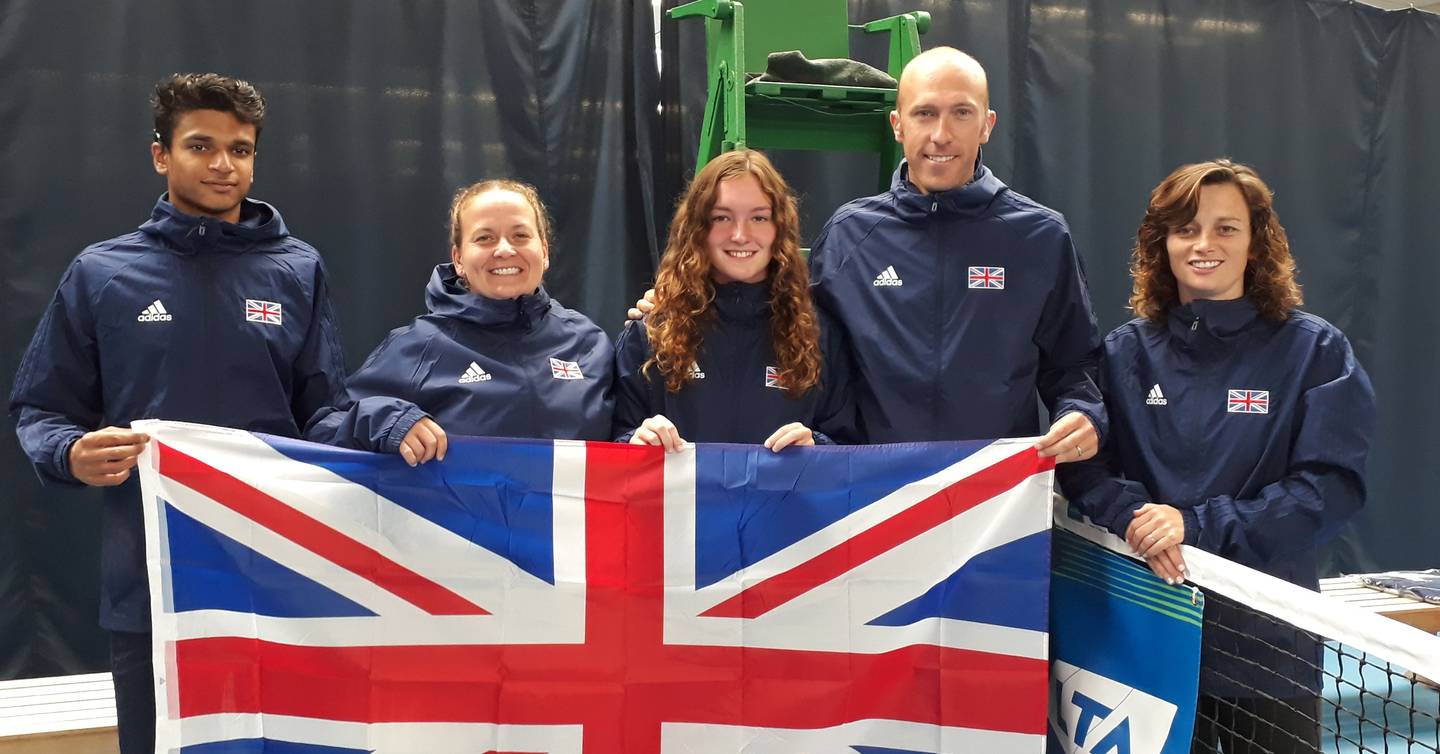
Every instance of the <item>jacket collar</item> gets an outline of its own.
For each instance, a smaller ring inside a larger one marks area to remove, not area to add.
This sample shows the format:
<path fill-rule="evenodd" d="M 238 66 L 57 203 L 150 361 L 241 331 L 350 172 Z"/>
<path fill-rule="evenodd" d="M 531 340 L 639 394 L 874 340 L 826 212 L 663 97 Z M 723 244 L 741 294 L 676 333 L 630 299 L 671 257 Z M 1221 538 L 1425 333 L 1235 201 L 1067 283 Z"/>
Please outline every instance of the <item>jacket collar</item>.
<path fill-rule="evenodd" d="M 714 285 L 715 295 L 713 306 L 718 316 L 725 321 L 740 322 L 758 321 L 770 315 L 770 287 L 767 280 L 757 283 L 742 283 L 736 282 Z"/>
<path fill-rule="evenodd" d="M 511 299 L 492 299 L 472 292 L 460 285 L 452 263 L 438 264 L 434 269 L 426 290 L 427 306 L 433 314 L 462 319 L 486 328 L 499 329 L 514 327 L 529 329 L 546 315 L 551 307 L 552 301 L 542 284 L 534 293 Z"/>
<path fill-rule="evenodd" d="M 1000 193 L 1009 188 L 983 164 L 981 156 L 977 155 L 974 174 L 971 181 L 963 186 L 948 191 L 926 194 L 922 193 L 908 179 L 908 161 L 902 161 L 893 175 L 890 192 L 895 199 L 897 211 L 901 218 L 912 222 L 921 221 L 933 214 L 943 214 L 966 218 L 973 218 L 983 213 Z"/>
<path fill-rule="evenodd" d="M 1248 333 L 1260 318 L 1258 310 L 1248 297 L 1243 296 L 1237 299 L 1220 301 L 1214 300 L 1196 300 L 1188 304 L 1175 307 L 1169 312 L 1167 326 L 1172 336 L 1176 338 L 1185 346 L 1193 349 L 1222 348 L 1237 342 Z"/>
<path fill-rule="evenodd" d="M 139 229 L 148 235 L 162 239 L 168 245 L 181 253 L 196 254 L 214 251 L 233 252 L 245 252 L 259 242 L 270 241 L 288 236 L 288 230 L 278 211 L 269 204 L 248 198 L 242 201 L 240 218 L 238 223 L 229 223 L 213 217 L 192 215 L 182 212 L 168 201 L 168 192 L 158 199 L 148 220 Z"/>

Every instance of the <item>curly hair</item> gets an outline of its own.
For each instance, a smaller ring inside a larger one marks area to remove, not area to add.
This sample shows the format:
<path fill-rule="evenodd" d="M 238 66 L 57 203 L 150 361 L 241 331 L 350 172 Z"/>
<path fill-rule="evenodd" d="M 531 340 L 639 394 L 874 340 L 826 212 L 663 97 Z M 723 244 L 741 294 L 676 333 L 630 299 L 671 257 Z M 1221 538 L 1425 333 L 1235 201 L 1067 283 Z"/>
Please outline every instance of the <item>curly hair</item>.
<path fill-rule="evenodd" d="M 1180 302 L 1177 280 L 1170 266 L 1166 240 L 1170 233 L 1192 221 L 1197 213 L 1202 186 L 1229 184 L 1239 188 L 1249 209 L 1251 241 L 1243 282 L 1244 295 L 1253 301 L 1262 317 L 1274 321 L 1283 321 L 1304 301 L 1295 278 L 1296 265 L 1291 254 L 1287 236 L 1273 208 L 1273 193 L 1253 168 L 1225 159 L 1181 166 L 1163 180 L 1153 191 L 1133 249 L 1130 268 L 1134 283 L 1130 306 L 1136 315 L 1159 322 Z"/>
<path fill-rule="evenodd" d="M 197 110 L 215 110 L 232 114 L 239 122 L 254 125 L 258 141 L 266 113 L 266 103 L 259 91 L 250 82 L 213 73 L 177 73 L 164 78 L 156 84 L 150 100 L 153 118 L 153 138 L 165 148 L 169 150 L 175 126 L 182 114 Z"/>
<path fill-rule="evenodd" d="M 797 398 L 819 383 L 821 367 L 818 321 L 814 313 L 806 264 L 800 251 L 798 207 L 790 187 L 769 160 L 759 151 L 739 150 L 718 155 L 696 174 L 679 202 L 655 284 L 657 306 L 647 317 L 646 326 L 653 353 L 641 369 L 658 368 L 669 392 L 678 392 L 692 379 L 690 374 L 703 340 L 702 325 L 714 316 L 711 306 L 716 294 L 711 278 L 712 265 L 707 246 L 711 211 L 716 203 L 721 182 L 747 175 L 754 176 L 771 205 L 775 234 L 768 271 L 771 343 L 788 397 Z"/>
<path fill-rule="evenodd" d="M 462 234 L 461 214 L 471 201 L 480 195 L 494 191 L 506 191 L 514 193 L 522 197 L 534 212 L 539 238 L 548 249 L 551 244 L 551 223 L 545 206 L 539 197 L 538 192 L 533 185 L 510 179 L 489 179 L 472 184 L 458 190 L 452 201 L 449 214 L 450 239 L 452 247 L 460 247 Z"/>

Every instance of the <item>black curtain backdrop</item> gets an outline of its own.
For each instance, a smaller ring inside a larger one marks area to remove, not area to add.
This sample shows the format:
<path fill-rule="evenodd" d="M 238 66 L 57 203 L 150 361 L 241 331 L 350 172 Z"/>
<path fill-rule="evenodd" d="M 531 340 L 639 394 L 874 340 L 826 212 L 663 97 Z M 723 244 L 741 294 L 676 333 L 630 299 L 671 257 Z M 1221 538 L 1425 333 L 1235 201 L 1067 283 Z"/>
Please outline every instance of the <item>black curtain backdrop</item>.
<path fill-rule="evenodd" d="M 1430 297 L 1440 271 L 1440 247 L 1429 227 L 1440 177 L 1440 104 L 1434 77 L 1440 69 L 1440 16 L 1412 10 L 1391 13 L 1346 0 L 1043 0 L 851 0 L 852 25 L 916 9 L 931 12 L 933 23 L 921 46 L 951 45 L 974 54 L 987 68 L 998 125 L 983 158 L 1010 186 L 1066 214 L 1086 261 L 1091 289 L 1104 332 L 1128 320 L 1128 255 L 1151 188 L 1179 164 L 1226 156 L 1255 166 L 1276 192 L 1276 204 L 1297 256 L 1307 309 L 1344 329 L 1375 383 L 1381 406 L 1366 509 L 1329 552 L 1329 572 L 1440 566 L 1434 532 L 1440 531 L 1440 507 L 1434 500 L 1440 458 L 1440 402 L 1428 381 L 1440 370 L 1440 317 Z M 671 197 L 692 170 L 705 94 L 703 29 L 699 22 L 662 20 L 662 86 L 664 96 L 662 193 Z M 851 197 L 873 193 L 871 160 L 797 152 L 777 154 L 775 160 L 801 195 L 805 237 L 813 238 L 835 207 Z M 852 31 L 852 55 L 883 68 L 884 42 Z"/>
<path fill-rule="evenodd" d="M 405 2 L 374 0 L 130 1 L 6 0 L 0 13 L 0 289 L 9 304 L 0 316 L 0 386 L 7 396 L 18 359 L 64 267 L 85 244 L 127 231 L 141 221 L 164 186 L 149 168 L 147 94 L 155 79 L 175 70 L 216 70 L 248 78 L 263 89 L 271 105 L 252 196 L 277 204 L 295 233 L 315 244 L 328 261 L 352 369 L 387 332 L 421 311 L 425 274 L 446 256 L 446 209 L 453 190 L 476 179 L 504 175 L 534 182 L 553 211 L 558 236 L 547 286 L 613 332 L 626 305 L 646 283 L 675 198 L 692 172 L 705 86 L 702 24 L 662 21 L 663 76 L 656 84 L 650 4 L 644 0 Z M 1008 0 L 851 0 L 852 23 L 924 9 L 935 21 L 922 46 L 953 45 L 974 53 L 988 68 L 999 125 L 984 159 L 1009 184 L 1066 214 L 1087 260 L 1092 291 L 1104 329 L 1127 320 L 1127 256 L 1149 189 L 1178 164 L 1223 155 L 1255 165 L 1272 186 L 1300 265 L 1308 308 L 1345 329 L 1375 381 L 1382 405 L 1368 509 L 1333 550 L 1332 570 L 1434 566 L 1440 507 L 1430 501 L 1440 443 L 1431 433 L 1440 405 L 1423 382 L 1440 368 L 1432 334 L 1440 325 L 1427 296 L 1440 262 L 1426 225 L 1440 175 L 1440 105 L 1432 79 L 1440 64 L 1440 18 L 1416 11 L 1389 13 L 1341 0 L 1012 1 Z M 0 678 L 90 671 L 105 667 L 105 642 L 96 625 L 97 495 L 39 486 L 7 428 L 0 442 Z M 837 205 L 873 189 L 875 165 L 866 159 L 790 153 L 776 159 L 801 194 L 806 235 L 811 238 Z M 883 66 L 884 41 L 854 33 L 854 56 Z"/>
<path fill-rule="evenodd" d="M 213 70 L 249 79 L 266 95 L 270 110 L 260 141 L 253 197 L 276 204 L 293 232 L 318 247 L 328 264 L 349 366 L 355 368 L 388 331 L 424 311 L 423 289 L 432 266 L 448 258 L 448 207 L 456 188 L 487 177 L 512 177 L 535 184 L 552 212 L 556 234 L 547 286 L 555 297 L 612 330 L 650 277 L 654 257 L 653 166 L 658 94 L 652 9 L 648 0 L 462 1 L 314 0 L 141 0 L 101 3 L 84 0 L 5 0 L 0 6 L 0 287 L 7 305 L 0 315 L 0 387 L 8 397 L 17 363 L 66 265 L 86 244 L 135 229 L 165 187 L 150 165 L 148 95 L 155 81 L 171 72 Z M 106 645 L 97 625 L 98 494 L 41 486 L 18 448 L 11 423 L 0 434 L 0 678 L 92 671 L 106 667 Z"/>

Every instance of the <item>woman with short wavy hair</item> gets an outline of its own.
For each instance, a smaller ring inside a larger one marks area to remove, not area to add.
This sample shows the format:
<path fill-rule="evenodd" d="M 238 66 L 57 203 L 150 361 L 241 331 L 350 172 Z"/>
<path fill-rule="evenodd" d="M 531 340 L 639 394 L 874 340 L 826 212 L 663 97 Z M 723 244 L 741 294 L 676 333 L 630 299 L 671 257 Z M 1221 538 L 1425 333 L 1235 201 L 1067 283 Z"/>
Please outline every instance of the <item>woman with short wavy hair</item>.
<path fill-rule="evenodd" d="M 1094 521 L 1122 537 L 1156 574 L 1175 585 L 1186 579 L 1180 544 L 1195 546 L 1313 590 L 1318 587 L 1316 552 L 1364 504 L 1366 462 L 1375 419 L 1375 394 L 1344 333 L 1322 318 L 1297 310 L 1302 300 L 1286 235 L 1275 214 L 1271 191 L 1252 168 L 1223 159 L 1180 167 L 1154 188 L 1132 252 L 1133 308 L 1139 317 L 1113 331 L 1105 340 L 1101 377 L 1112 429 L 1096 459 L 1063 467 L 1057 472 L 1066 495 Z M 1247 752 L 1315 751 L 1318 645 L 1312 640 L 1216 601 L 1206 612 L 1217 629 L 1205 631 L 1195 749 Z"/>
<path fill-rule="evenodd" d="M 656 307 L 640 326 L 631 326 L 617 341 L 617 395 L 616 434 L 619 440 L 678 449 L 686 438 L 708 442 L 762 442 L 770 449 L 832 441 L 828 433 L 849 426 L 848 356 L 835 330 L 822 324 L 810 297 L 807 269 L 799 245 L 799 218 L 796 202 L 788 185 L 763 153 L 741 149 L 718 156 L 697 173 L 679 203 L 655 285 Z"/>
<path fill-rule="evenodd" d="M 1162 321 L 1169 311 L 1182 303 L 1176 276 L 1167 253 L 1167 245 L 1172 229 L 1181 227 L 1192 220 L 1197 210 L 1203 188 L 1232 185 L 1246 204 L 1250 241 L 1245 262 L 1240 268 L 1243 292 L 1264 318 L 1273 321 L 1282 321 L 1304 301 L 1295 278 L 1296 268 L 1287 236 L 1274 211 L 1270 189 L 1252 168 L 1222 159 L 1181 167 L 1156 188 L 1139 229 L 1130 268 L 1134 283 L 1130 304 L 1136 314 L 1152 321 Z"/>

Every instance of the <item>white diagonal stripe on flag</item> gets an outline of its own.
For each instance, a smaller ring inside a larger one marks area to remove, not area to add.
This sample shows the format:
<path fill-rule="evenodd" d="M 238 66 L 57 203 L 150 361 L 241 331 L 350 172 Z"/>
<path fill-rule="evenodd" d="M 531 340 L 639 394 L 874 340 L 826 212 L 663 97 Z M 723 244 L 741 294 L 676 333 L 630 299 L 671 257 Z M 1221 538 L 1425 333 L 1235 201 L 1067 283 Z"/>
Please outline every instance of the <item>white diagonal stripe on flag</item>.
<path fill-rule="evenodd" d="M 161 477 L 162 498 L 186 515 L 287 568 L 319 580 L 336 593 L 380 615 L 424 615 L 423 610 L 359 575 L 330 562 L 316 553 L 256 524 L 253 520 L 209 498 L 167 478 Z M 167 606 L 167 612 L 173 612 L 173 606 Z"/>
<path fill-rule="evenodd" d="M 668 589 L 665 608 L 667 641 L 683 643 L 880 653 L 911 644 L 933 644 L 1039 658 L 1045 657 L 1045 633 L 934 617 L 905 627 L 866 625 L 877 616 L 919 597 L 982 551 L 1050 528 L 1049 510 L 1031 510 L 1014 502 L 1034 493 L 1033 484 L 1047 489 L 1053 472 L 1033 475 L 1019 484 L 851 569 L 847 578 L 825 582 L 757 618 L 696 617 L 748 587 L 803 564 L 954 484 L 1032 446 L 1033 440 L 999 441 L 924 479 L 912 483 L 716 583 L 691 591 L 680 588 Z M 666 519 L 667 587 L 695 584 L 694 562 L 672 553 L 695 552 L 694 494 L 679 486 L 672 491 L 667 484 Z M 673 474 L 685 479 L 675 467 L 686 457 L 693 466 L 694 450 L 667 455 L 666 480 Z M 846 628 L 824 636 L 798 628 L 817 621 Z M 902 593 L 895 592 L 897 582 L 911 585 Z"/>
<path fill-rule="evenodd" d="M 225 456 L 243 452 L 249 457 L 243 466 L 225 465 L 236 479 L 286 504 L 492 613 L 488 616 L 416 616 L 413 605 L 403 608 L 372 596 L 354 600 L 370 608 L 381 607 L 378 618 L 372 618 L 364 643 L 384 644 L 387 636 L 398 640 L 405 625 L 421 619 L 452 627 L 456 634 L 445 641 L 502 642 L 500 629 L 508 624 L 508 643 L 573 642 L 582 637 L 585 586 L 583 578 L 547 583 L 516 567 L 512 562 L 318 466 L 293 461 L 249 433 L 236 431 L 223 434 L 224 442 L 180 443 L 176 448 L 207 464 L 223 463 Z M 320 558 L 324 565 L 292 552 L 294 543 L 242 517 L 245 529 L 232 529 L 238 541 L 303 575 L 338 591 L 334 564 Z M 557 577 L 562 563 L 573 577 L 577 568 L 566 551 L 584 553 L 583 499 L 572 482 L 568 493 L 554 497 L 555 517 L 578 523 L 555 534 Z M 142 469 L 179 509 L 211 526 L 226 525 L 225 520 L 215 521 L 216 508 L 241 516 L 219 504 L 193 505 L 191 496 L 209 500 L 151 469 Z M 236 635 L 255 636 L 254 625 L 262 616 L 246 616 Z M 297 644 L 308 644 L 304 629 L 281 628 Z M 460 634 L 464 629 L 490 635 L 489 639 Z M 287 626 L 304 625 L 294 619 L 275 623 Z M 559 452 L 574 461 L 574 447 Z M 296 495 L 295 489 L 314 490 L 315 494 Z M 349 624 L 346 618 L 317 619 Z M 571 470 L 556 483 L 576 476 Z M 583 493 L 582 471 L 578 490 Z M 394 631 L 383 627 L 395 622 Z"/>

